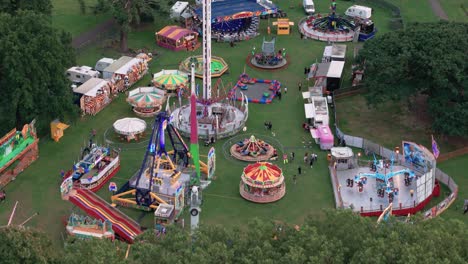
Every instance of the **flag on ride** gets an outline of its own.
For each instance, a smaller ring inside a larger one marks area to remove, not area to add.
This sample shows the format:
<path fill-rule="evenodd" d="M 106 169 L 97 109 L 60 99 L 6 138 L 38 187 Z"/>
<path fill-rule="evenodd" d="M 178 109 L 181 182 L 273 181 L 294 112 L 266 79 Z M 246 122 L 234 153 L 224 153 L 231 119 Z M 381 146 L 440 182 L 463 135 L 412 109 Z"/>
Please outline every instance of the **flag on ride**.
<path fill-rule="evenodd" d="M 440 151 L 439 151 L 437 143 L 434 138 L 432 134 L 432 149 L 434 157 L 437 159 L 440 153 Z"/>

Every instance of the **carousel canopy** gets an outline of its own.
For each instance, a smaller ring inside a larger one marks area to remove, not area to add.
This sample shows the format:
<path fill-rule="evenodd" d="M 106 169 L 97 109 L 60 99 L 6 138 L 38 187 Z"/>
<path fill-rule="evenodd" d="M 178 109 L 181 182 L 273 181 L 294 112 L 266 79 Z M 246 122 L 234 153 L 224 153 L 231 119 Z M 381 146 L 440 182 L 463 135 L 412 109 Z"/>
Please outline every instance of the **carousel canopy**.
<path fill-rule="evenodd" d="M 132 135 L 139 134 L 145 131 L 146 127 L 146 122 L 143 120 L 136 118 L 124 118 L 118 120 L 114 122 L 113 126 L 116 133 L 123 135 Z"/>
<path fill-rule="evenodd" d="M 258 163 L 251 164 L 245 167 L 243 172 L 243 176 L 242 178 L 246 180 L 251 185 L 257 187 L 272 187 L 276 183 L 281 183 L 284 178 L 282 174 L 282 170 L 277 166 L 271 163 L 267 162 L 256 162 Z"/>
<path fill-rule="evenodd" d="M 181 85 L 186 85 L 188 82 L 188 75 L 185 73 L 181 72 L 177 70 L 162 70 L 161 72 L 154 74 L 153 81 L 156 86 L 160 86 L 164 85 L 167 87 L 175 87 Z"/>
<path fill-rule="evenodd" d="M 165 95 L 165 93 L 163 90 L 153 87 L 140 87 L 131 91 L 130 90 L 127 100 L 132 106 L 137 107 L 154 107 L 163 103 Z"/>

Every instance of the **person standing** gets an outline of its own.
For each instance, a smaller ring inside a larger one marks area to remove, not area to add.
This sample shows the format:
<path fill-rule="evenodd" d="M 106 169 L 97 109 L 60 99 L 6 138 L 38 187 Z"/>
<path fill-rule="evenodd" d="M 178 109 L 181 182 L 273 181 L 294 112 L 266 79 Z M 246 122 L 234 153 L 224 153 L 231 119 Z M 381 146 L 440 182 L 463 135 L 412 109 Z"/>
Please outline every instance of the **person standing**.
<path fill-rule="evenodd" d="M 299 81 L 298 86 L 299 91 L 302 91 L 302 82 L 300 82 Z"/>
<path fill-rule="evenodd" d="M 65 174 L 65 171 L 62 169 L 60 172 L 61 179 L 63 179 Z"/>
<path fill-rule="evenodd" d="M 309 162 L 310 168 L 313 168 L 314 159 L 311 158 Z"/>
<path fill-rule="evenodd" d="M 297 176 L 295 175 L 293 175 L 293 181 L 296 186 L 297 180 Z"/>
<path fill-rule="evenodd" d="M 298 168 L 298 174 L 301 175 L 302 169 L 300 165 Z"/>
<path fill-rule="evenodd" d="M 291 161 L 294 161 L 295 157 L 295 153 L 293 152 L 291 152 L 290 156 L 291 154 Z"/>
<path fill-rule="evenodd" d="M 278 90 L 277 93 L 278 98 L 281 102 L 281 91 Z"/>
<path fill-rule="evenodd" d="M 283 155 L 283 163 L 286 164 L 288 163 L 288 156 L 285 152 Z"/>
<path fill-rule="evenodd" d="M 307 164 L 308 158 L 308 153 L 306 152 L 303 159 L 305 164 L 306 162 Z"/>
<path fill-rule="evenodd" d="M 287 92 L 287 87 L 284 87 L 284 91 L 286 95 Z"/>

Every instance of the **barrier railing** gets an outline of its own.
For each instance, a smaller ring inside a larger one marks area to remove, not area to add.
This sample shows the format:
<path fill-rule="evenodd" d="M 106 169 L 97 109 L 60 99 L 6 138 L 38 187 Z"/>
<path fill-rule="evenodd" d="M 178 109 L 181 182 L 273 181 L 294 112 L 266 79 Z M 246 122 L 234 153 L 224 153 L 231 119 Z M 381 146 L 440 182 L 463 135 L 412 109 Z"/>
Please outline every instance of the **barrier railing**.
<path fill-rule="evenodd" d="M 361 149 L 367 153 L 370 152 L 374 153 L 386 159 L 391 159 L 395 152 L 380 145 L 364 138 L 348 135 L 341 131 L 338 126 L 338 120 L 336 114 L 336 108 L 335 95 L 333 94 L 332 98 L 334 107 L 332 107 L 335 119 L 335 129 L 337 137 L 340 141 L 344 140 L 346 145 L 349 146 Z M 458 194 L 458 186 L 453 179 L 436 167 L 435 172 L 435 176 L 438 181 L 448 186 L 451 192 L 443 201 L 423 213 L 425 219 L 429 219 L 438 215 L 445 211 L 456 199 Z M 416 205 L 416 200 L 412 206 L 404 206 L 400 203 L 394 210 L 399 210 L 400 214 L 407 213 L 414 213 L 423 209 L 429 202 L 432 197 L 432 194 Z M 332 183 L 337 191 L 338 189 L 338 194 L 335 194 L 336 207 L 340 209 L 344 207 L 340 192 L 341 187 L 338 183 L 336 171 L 333 167 L 330 167 L 330 171 Z M 383 205 L 376 205 L 376 209 L 370 208 L 372 209 L 367 210 L 362 207 L 360 211 L 362 215 L 373 216 L 383 211 L 384 207 Z M 454 156 L 468 153 L 468 147 L 458 150 L 446 155 L 446 157 L 439 157 L 438 161 L 445 160 Z M 403 163 L 403 158 L 396 153 L 397 157 L 395 157 L 398 163 Z M 412 168 L 413 170 L 417 170 L 417 168 Z"/>

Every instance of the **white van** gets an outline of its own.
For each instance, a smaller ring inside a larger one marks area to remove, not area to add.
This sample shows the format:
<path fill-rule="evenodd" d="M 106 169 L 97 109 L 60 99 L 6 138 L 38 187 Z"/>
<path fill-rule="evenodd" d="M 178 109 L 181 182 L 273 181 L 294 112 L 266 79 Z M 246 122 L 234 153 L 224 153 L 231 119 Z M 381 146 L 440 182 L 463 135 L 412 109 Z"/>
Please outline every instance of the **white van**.
<path fill-rule="evenodd" d="M 315 6 L 313 0 L 303 0 L 303 7 L 306 13 L 306 14 L 311 15 L 315 13 Z"/>
<path fill-rule="evenodd" d="M 345 11 L 345 15 L 350 17 L 364 19 L 369 19 L 372 15 L 372 8 L 364 6 L 356 5 L 354 5 L 350 7 Z M 305 1 L 307 0 L 303 0 Z"/>

